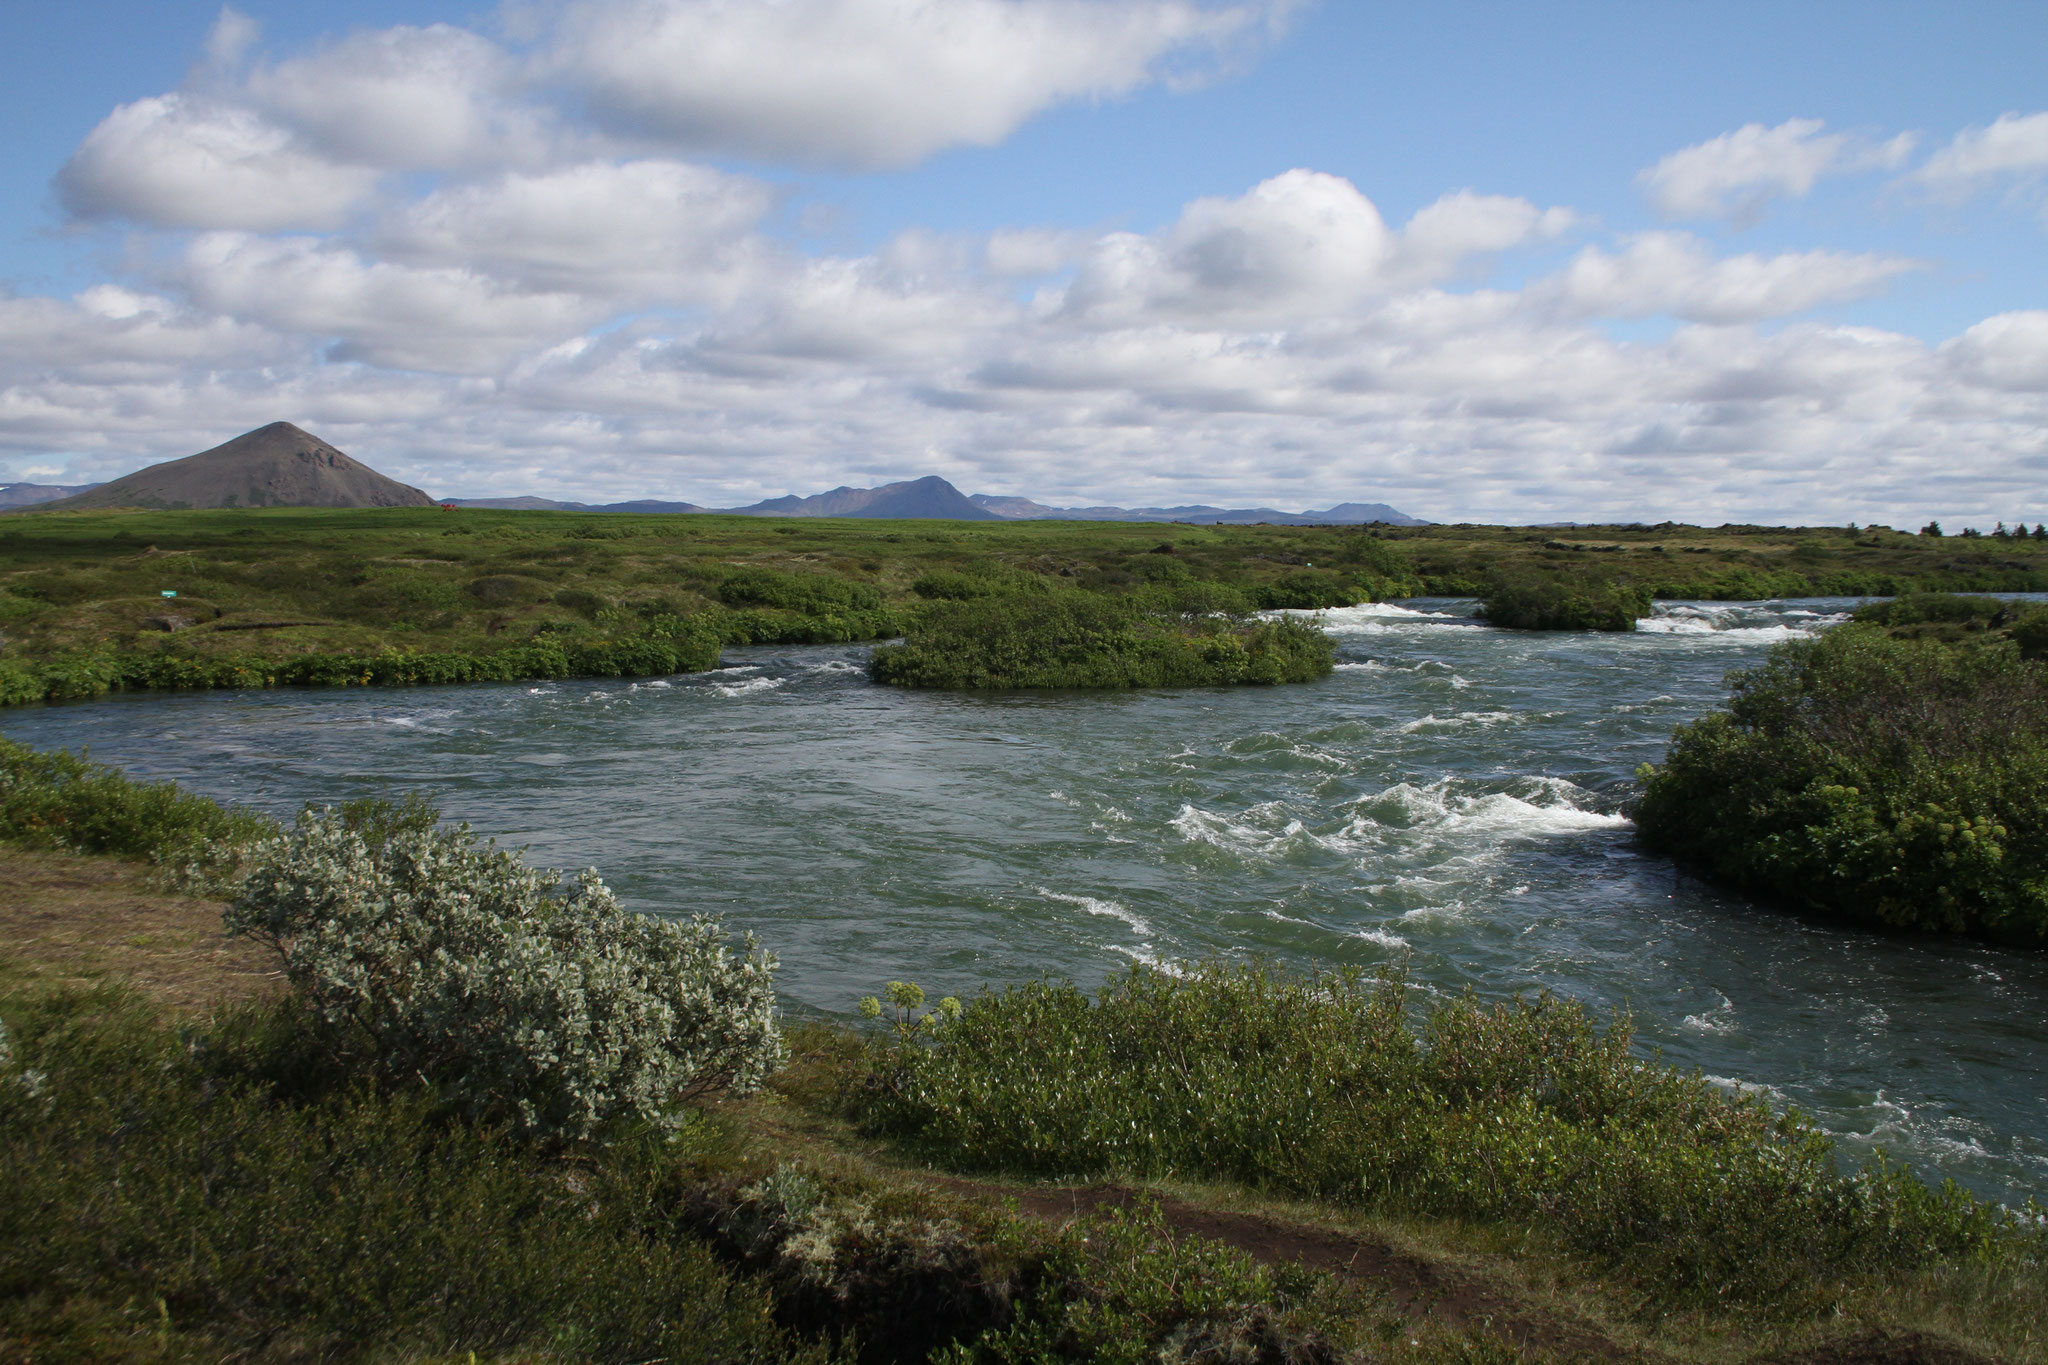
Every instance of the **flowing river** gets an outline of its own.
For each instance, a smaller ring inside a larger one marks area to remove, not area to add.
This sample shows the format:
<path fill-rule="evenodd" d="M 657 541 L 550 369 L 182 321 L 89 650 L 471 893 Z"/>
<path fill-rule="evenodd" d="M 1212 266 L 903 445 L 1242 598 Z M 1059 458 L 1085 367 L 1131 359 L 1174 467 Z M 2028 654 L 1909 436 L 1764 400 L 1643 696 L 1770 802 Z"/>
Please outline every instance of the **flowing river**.
<path fill-rule="evenodd" d="M 1856 1154 L 1881 1144 L 1923 1173 L 2013 1203 L 2048 1190 L 2048 955 L 1929 937 L 1880 935 L 1787 916 L 1705 886 L 1636 849 L 1623 811 L 1638 764 L 1661 759 L 1671 727 L 1719 704 L 1727 670 L 1757 662 L 1774 642 L 1826 627 L 1851 603 L 1664 604 L 1636 635 L 1522 634 L 1480 626 L 1468 602 L 1423 600 L 1323 613 L 1341 648 L 1336 674 L 1310 686 L 1126 693 L 910 694 L 867 682 L 863 646 L 729 650 L 722 671 L 655 681 L 131 696 L 0 712 L 0 733 L 40 747 L 90 747 L 94 758 L 283 815 L 306 803 L 426 790 L 446 812 L 552 866 L 598 866 L 630 905 L 660 915 L 714 914 L 777 951 L 791 1007 L 839 1013 L 890 979 L 914 979 L 936 995 L 1056 973 L 1091 987 L 1130 961 L 1166 963 L 1223 952 L 1371 968 L 1403 958 L 1420 989 L 1498 996 L 1546 989 L 1635 1013 L 1640 1047 L 1808 1113 Z"/>

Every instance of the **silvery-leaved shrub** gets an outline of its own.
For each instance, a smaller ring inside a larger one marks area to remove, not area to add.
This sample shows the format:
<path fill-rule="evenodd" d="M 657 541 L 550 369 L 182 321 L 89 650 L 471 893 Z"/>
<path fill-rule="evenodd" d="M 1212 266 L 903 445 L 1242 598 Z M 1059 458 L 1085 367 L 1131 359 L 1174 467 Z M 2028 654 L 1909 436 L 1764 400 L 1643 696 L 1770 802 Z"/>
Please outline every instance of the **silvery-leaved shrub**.
<path fill-rule="evenodd" d="M 532 868 L 469 832 L 405 820 L 365 837 L 354 822 L 330 810 L 308 810 L 291 830 L 255 845 L 246 883 L 225 917 L 229 928 L 275 947 L 333 1051 L 399 1078 L 421 1077 L 460 1110 L 547 1140 L 577 1140 L 620 1118 L 673 1126 L 687 1103 L 712 1091 L 754 1089 L 784 1058 L 771 985 L 775 959 L 749 940 L 734 954 L 715 921 L 670 922 L 625 911 L 593 871 L 564 887 L 556 871 Z"/>

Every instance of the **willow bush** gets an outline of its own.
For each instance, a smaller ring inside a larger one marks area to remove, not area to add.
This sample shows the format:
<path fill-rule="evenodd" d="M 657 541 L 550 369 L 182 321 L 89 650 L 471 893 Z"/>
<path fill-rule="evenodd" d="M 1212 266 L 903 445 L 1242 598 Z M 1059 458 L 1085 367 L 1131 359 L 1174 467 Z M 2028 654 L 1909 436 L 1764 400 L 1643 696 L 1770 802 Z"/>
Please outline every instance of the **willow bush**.
<path fill-rule="evenodd" d="M 672 922 L 625 911 L 593 871 L 560 891 L 560 873 L 527 867 L 517 856 L 478 842 L 466 827 L 435 828 L 429 820 L 395 819 L 369 839 L 338 812 L 308 810 L 291 830 L 253 846 L 247 881 L 225 917 L 227 926 L 275 948 L 292 983 L 310 1001 L 312 1026 L 329 1052 L 375 1073 L 428 1080 L 455 1110 L 549 1141 L 580 1140 L 625 1120 L 673 1128 L 689 1102 L 715 1090 L 750 1091 L 783 1060 L 772 979 L 776 961 L 751 943 L 736 957 L 714 921 Z"/>
<path fill-rule="evenodd" d="M 1111 1175 L 1220 1179 L 1341 1204 L 1534 1228 L 1680 1302 L 1773 1301 L 1795 1296 L 1815 1278 L 2043 1250 L 2041 1234 L 1951 1185 L 1936 1191 L 1891 1165 L 1841 1172 L 1829 1140 L 1806 1122 L 1631 1054 L 1627 1019 L 1600 1030 L 1584 1007 L 1548 997 L 1487 1006 L 1469 997 L 1436 1003 L 1411 1023 L 1401 982 L 1340 973 L 1292 974 L 1270 965 L 1207 963 L 1182 976 L 1138 965 L 1092 999 L 1069 983 L 1047 980 L 980 995 L 952 1021 L 872 1043 L 868 1081 L 853 1103 L 866 1128 L 951 1165 L 1079 1179 Z"/>
<path fill-rule="evenodd" d="M 932 602 L 911 624 L 904 644 L 877 647 L 869 668 L 877 682 L 919 688 L 1113 688 L 1304 682 L 1331 672 L 1335 642 L 1312 625 L 1290 620 L 1258 620 L 1242 614 L 1240 597 L 1215 585 L 1161 584 L 1121 597 L 1081 590 Z"/>
<path fill-rule="evenodd" d="M 2048 944 L 2048 666 L 2025 658 L 2012 638 L 1899 638 L 1877 623 L 1844 625 L 1818 638 L 1779 645 L 1763 665 L 1733 674 L 1729 708 L 1677 729 L 1665 763 L 1645 769 L 1635 820 L 1642 843 L 1737 888 L 1796 907 L 1897 928 L 1980 934 L 2022 944 Z M 1950 618 L 1976 620 L 1964 610 L 1936 607 L 1932 616 L 1909 609 L 1903 627 Z"/>

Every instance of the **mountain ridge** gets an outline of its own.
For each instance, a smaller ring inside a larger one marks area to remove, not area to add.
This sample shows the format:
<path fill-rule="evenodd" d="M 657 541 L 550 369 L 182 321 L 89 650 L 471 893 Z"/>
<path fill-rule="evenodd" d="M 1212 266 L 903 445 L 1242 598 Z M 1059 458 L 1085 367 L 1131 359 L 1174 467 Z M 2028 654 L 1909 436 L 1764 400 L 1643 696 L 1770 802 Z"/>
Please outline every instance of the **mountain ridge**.
<path fill-rule="evenodd" d="M 351 458 L 327 442 L 285 421 L 262 426 L 192 456 L 161 462 L 71 496 L 32 504 L 35 511 L 94 510 L 134 507 L 165 510 L 248 507 L 393 507 L 434 505 L 434 500 L 421 490 L 400 483 Z"/>

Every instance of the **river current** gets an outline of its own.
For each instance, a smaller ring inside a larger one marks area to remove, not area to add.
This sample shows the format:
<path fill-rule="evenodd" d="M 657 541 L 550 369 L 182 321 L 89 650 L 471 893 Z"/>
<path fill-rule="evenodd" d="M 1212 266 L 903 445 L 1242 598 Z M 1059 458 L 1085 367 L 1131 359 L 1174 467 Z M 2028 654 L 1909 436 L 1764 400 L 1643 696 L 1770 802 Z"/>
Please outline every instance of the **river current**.
<path fill-rule="evenodd" d="M 714 914 L 775 950 L 791 1008 L 839 1013 L 892 978 L 957 995 L 1050 972 L 1093 986 L 1131 960 L 1166 964 L 1217 953 L 1372 967 L 1404 958 L 1419 988 L 1497 996 L 1548 989 L 1635 1014 L 1639 1047 L 1812 1116 L 1855 1154 L 1880 1144 L 1922 1172 L 2013 1203 L 2048 1189 L 2048 955 L 1930 937 L 1882 935 L 1799 919 L 1710 888 L 1636 849 L 1623 809 L 1638 765 L 1661 758 L 1672 727 L 1720 703 L 1727 671 L 1758 661 L 1773 643 L 1831 625 L 1851 603 L 1666 604 L 1633 635 L 1524 634 L 1480 626 L 1468 601 L 1422 600 L 1321 613 L 1341 647 L 1337 672 L 1309 686 L 1121 693 L 906 693 L 867 682 L 864 646 L 730 649 L 719 672 L 634 682 L 128 696 L 0 713 L 0 733 L 39 747 L 90 747 L 95 759 L 283 815 L 306 803 L 426 790 L 449 815 L 555 866 L 598 866 L 631 906 L 660 915 Z"/>

